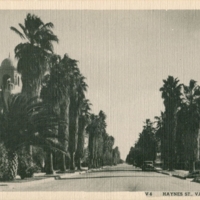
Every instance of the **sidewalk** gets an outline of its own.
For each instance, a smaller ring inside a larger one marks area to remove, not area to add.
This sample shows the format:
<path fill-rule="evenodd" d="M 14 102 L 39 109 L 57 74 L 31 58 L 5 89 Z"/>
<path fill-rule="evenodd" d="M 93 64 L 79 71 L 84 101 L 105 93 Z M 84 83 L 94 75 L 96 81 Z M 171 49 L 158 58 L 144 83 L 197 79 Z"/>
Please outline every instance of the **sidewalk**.
<path fill-rule="evenodd" d="M 27 185 L 31 186 L 37 184 L 42 183 L 46 184 L 45 183 L 57 180 L 63 178 L 70 178 L 78 175 L 81 174 L 87 173 L 91 171 L 92 170 L 86 170 L 82 171 L 76 171 L 74 172 L 66 171 L 66 173 L 56 173 L 51 175 L 47 175 L 44 173 L 35 173 L 33 177 L 29 178 L 21 179 L 18 175 L 15 180 L 11 181 L 4 182 L 0 182 L 0 190 L 7 186 L 7 187 L 11 188 L 27 186 Z"/>
<path fill-rule="evenodd" d="M 186 179 L 189 174 L 189 171 L 181 170 L 167 171 L 169 170 L 163 170 L 160 168 L 156 168 L 156 172 L 171 176 L 183 179 Z"/>

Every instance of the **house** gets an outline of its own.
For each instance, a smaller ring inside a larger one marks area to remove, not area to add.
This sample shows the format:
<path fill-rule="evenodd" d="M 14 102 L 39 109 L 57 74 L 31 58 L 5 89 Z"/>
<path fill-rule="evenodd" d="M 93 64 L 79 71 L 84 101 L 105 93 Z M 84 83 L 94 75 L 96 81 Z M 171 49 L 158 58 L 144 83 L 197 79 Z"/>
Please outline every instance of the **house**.
<path fill-rule="evenodd" d="M 21 79 L 21 75 L 19 74 L 18 73 L 16 68 L 13 63 L 13 61 L 9 58 L 4 59 L 1 64 L 0 69 L 0 83 L 1 89 L 4 89 L 11 92 L 12 94 L 19 93 L 21 92 L 22 84 Z"/>
<path fill-rule="evenodd" d="M 3 102 L 6 103 L 9 96 L 12 94 L 20 93 L 22 88 L 21 76 L 22 75 L 18 74 L 17 70 L 9 56 L 9 58 L 4 59 L 1 64 L 0 69 L 0 110 L 2 110 L 3 106 Z"/>

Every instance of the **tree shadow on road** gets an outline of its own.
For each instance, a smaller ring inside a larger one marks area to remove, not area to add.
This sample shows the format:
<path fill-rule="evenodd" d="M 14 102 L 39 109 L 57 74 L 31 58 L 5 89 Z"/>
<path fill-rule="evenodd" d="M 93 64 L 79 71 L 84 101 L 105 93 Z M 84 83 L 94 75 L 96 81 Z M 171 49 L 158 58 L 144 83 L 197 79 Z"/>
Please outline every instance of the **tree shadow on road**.
<path fill-rule="evenodd" d="M 127 176 L 121 175 L 123 176 L 102 176 L 92 177 L 88 176 L 80 177 L 75 177 L 65 178 L 55 179 L 58 180 L 72 180 L 79 179 L 77 180 L 84 179 L 93 179 L 108 178 L 137 178 L 139 177 L 148 178 L 146 177 L 150 178 L 148 177 L 157 178 L 166 178 L 166 176 L 160 177 L 162 176 L 141 176 L 143 175 L 139 176 L 133 176 L 135 175 L 131 176 Z"/>
<path fill-rule="evenodd" d="M 103 170 L 97 171 L 92 171 L 88 173 L 94 173 L 107 172 L 142 172 L 142 170 L 138 169 L 128 170 L 121 169 L 123 170 L 118 169 L 116 170 L 111 170 L 107 169 L 109 170 L 104 169 Z M 143 171 L 143 172 L 144 172 L 145 171 Z"/>

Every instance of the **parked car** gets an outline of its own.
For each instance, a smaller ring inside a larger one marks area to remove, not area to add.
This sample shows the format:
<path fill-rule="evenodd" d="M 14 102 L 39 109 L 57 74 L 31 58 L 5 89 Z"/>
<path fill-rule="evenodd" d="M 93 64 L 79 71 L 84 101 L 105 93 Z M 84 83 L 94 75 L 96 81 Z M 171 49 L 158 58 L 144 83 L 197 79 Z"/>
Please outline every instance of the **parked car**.
<path fill-rule="evenodd" d="M 142 166 L 142 171 L 154 171 L 155 170 L 154 166 L 153 161 L 144 161 L 143 165 Z"/>

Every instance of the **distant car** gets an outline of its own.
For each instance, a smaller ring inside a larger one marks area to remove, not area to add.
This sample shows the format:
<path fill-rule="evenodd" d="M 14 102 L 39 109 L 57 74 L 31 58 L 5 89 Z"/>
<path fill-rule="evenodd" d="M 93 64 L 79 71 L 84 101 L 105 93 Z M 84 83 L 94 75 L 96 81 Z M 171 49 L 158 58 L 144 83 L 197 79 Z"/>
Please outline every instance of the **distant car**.
<path fill-rule="evenodd" d="M 142 166 L 142 171 L 154 171 L 155 170 L 154 166 L 153 161 L 144 161 L 143 165 Z"/>

